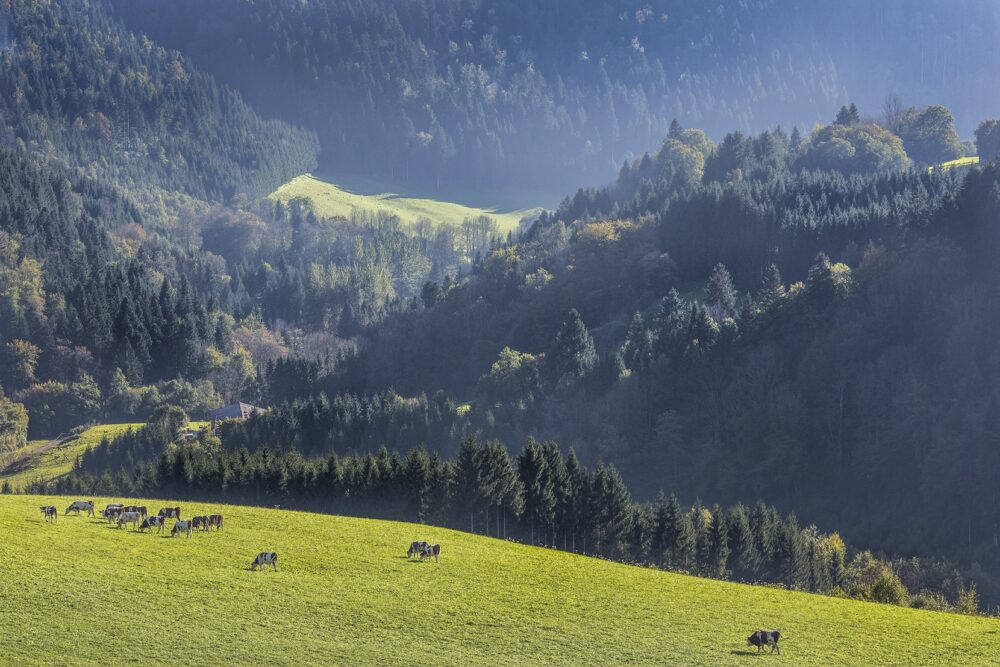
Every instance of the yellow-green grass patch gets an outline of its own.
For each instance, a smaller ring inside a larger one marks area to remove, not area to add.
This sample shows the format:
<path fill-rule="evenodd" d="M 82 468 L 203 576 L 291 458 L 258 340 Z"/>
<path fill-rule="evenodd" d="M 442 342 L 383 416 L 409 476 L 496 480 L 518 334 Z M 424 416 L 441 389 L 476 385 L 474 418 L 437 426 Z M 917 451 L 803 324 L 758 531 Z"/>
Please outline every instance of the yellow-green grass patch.
<path fill-rule="evenodd" d="M 271 199 L 286 201 L 298 197 L 304 197 L 311 200 L 318 215 L 329 217 L 337 216 L 350 218 L 355 211 L 373 213 L 381 212 L 398 216 L 402 224 L 411 225 L 425 218 L 436 224 L 461 225 L 465 219 L 486 215 L 496 220 L 499 230 L 505 233 L 517 228 L 522 218 L 537 213 L 540 209 L 501 210 L 471 206 L 428 198 L 386 193 L 360 194 L 308 173 L 297 177 L 277 189 L 270 195 Z"/>
<path fill-rule="evenodd" d="M 29 442 L 27 446 L 9 454 L 0 463 L 0 485 L 6 480 L 15 491 L 21 489 L 28 483 L 36 481 L 50 481 L 70 472 L 76 459 L 90 448 L 99 445 L 104 437 L 112 438 L 131 429 L 143 427 L 143 423 L 122 423 L 97 425 L 89 428 L 79 435 L 59 440 L 38 440 Z M 196 430 L 206 427 L 208 422 L 192 422 L 188 427 Z"/>

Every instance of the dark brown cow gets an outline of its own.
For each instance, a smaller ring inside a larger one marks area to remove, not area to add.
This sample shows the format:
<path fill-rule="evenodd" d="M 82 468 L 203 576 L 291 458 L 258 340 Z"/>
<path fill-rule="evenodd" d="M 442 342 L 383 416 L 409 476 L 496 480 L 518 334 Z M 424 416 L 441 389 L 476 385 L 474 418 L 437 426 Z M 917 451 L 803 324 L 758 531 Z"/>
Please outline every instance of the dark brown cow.
<path fill-rule="evenodd" d="M 434 558 L 435 562 L 439 562 L 440 550 L 440 544 L 435 544 L 433 545 L 428 545 L 424 547 L 420 554 L 420 560 L 423 560 L 425 558 Z"/>
<path fill-rule="evenodd" d="M 53 523 L 57 521 L 58 512 L 55 506 L 49 505 L 41 506 L 40 509 L 43 514 L 44 518 L 47 523 Z"/>
<path fill-rule="evenodd" d="M 180 519 L 180 507 L 174 507 L 172 508 L 161 508 L 159 511 L 158 516 L 175 519 Z"/>
<path fill-rule="evenodd" d="M 207 516 L 207 527 L 210 528 L 214 527 L 215 529 L 219 530 L 223 529 L 224 517 L 220 514 L 212 514 Z"/>
<path fill-rule="evenodd" d="M 202 515 L 193 517 L 192 522 L 192 529 L 195 530 L 200 528 L 204 531 L 208 531 L 208 516 Z"/>

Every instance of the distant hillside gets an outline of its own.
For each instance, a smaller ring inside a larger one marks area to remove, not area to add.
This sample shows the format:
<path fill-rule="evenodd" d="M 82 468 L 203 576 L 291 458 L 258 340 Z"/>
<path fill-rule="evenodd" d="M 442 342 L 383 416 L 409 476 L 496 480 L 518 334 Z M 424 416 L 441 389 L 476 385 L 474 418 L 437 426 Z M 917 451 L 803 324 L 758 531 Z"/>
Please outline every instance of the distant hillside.
<path fill-rule="evenodd" d="M 226 201 L 237 193 L 263 195 L 291 177 L 315 167 L 316 136 L 278 121 L 265 120 L 248 107 L 236 91 L 216 83 L 211 76 L 193 66 L 184 56 L 128 31 L 110 11 L 107 0 L 44 2 L 8 0 L 0 5 L 0 140 L 4 144 L 17 144 L 124 184 L 155 185 L 210 200 Z"/>
<path fill-rule="evenodd" d="M 743 665 L 754 655 L 744 638 L 759 627 L 779 628 L 786 637 L 779 662 L 805 666 L 895 664 L 992 666 L 1000 650 L 1000 621 L 880 605 L 687 577 L 419 525 L 200 503 L 139 500 L 151 509 L 179 503 L 183 516 L 218 512 L 225 516 L 225 530 L 172 538 L 115 528 L 95 519 L 62 515 L 70 497 L 3 496 L 0 500 L 0 530 L 5 536 L 6 577 L 4 591 L 6 627 L 0 645 L 7 664 L 107 664 L 109 655 L 124 662 L 166 664 L 417 664 L 431 659 L 438 665 L 638 664 Z M 441 544 L 441 563 L 406 560 L 405 547 L 416 538 Z M 279 553 L 278 571 L 248 572 L 250 561 L 263 549 Z M 149 633 L 112 632 L 96 619 L 126 617 L 135 628 L 169 628 Z M 51 503 L 61 511 L 56 524 L 46 526 L 37 507 Z M 72 600 L 80 622 L 61 620 L 67 600 Z M 118 499 L 95 498 L 98 508 Z M 127 595 L 116 582 L 128 580 Z"/>
<path fill-rule="evenodd" d="M 362 194 L 348 190 L 332 182 L 308 174 L 297 177 L 271 193 L 271 199 L 286 201 L 298 197 L 305 197 L 313 202 L 317 214 L 323 216 L 337 216 L 349 218 L 356 213 L 382 213 L 398 216 L 403 224 L 412 225 L 426 219 L 436 224 L 459 226 L 467 219 L 488 216 L 495 221 L 500 232 L 516 231 L 523 218 L 536 216 L 540 209 L 528 209 L 513 211 L 501 211 L 480 208 L 444 201 L 385 193 Z"/>
<path fill-rule="evenodd" d="M 705 4 L 675 0 L 510 0 L 487 3 L 471 0 L 368 1 L 326 0 L 292 3 L 281 0 L 112 0 L 129 26 L 182 53 L 196 65 L 237 89 L 258 109 L 315 130 L 323 147 L 322 166 L 432 186 L 458 181 L 469 187 L 544 187 L 555 193 L 611 179 L 625 158 L 660 144 L 672 119 L 705 129 L 715 138 L 732 129 L 759 131 L 778 124 L 809 130 L 840 105 L 853 101 L 866 113 L 877 114 L 885 96 L 894 92 L 911 105 L 943 104 L 954 110 L 960 132 L 967 137 L 988 110 L 998 108 L 1000 6 L 989 0 L 846 0 L 835 3 L 765 0 Z"/>

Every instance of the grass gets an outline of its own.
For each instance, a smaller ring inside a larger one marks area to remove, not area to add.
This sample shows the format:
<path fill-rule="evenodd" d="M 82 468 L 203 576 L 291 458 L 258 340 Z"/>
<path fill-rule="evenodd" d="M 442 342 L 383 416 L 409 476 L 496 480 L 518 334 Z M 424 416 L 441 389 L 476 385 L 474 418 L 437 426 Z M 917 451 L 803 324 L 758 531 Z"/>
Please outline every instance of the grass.
<path fill-rule="evenodd" d="M 656 664 L 713 665 L 775 664 L 798 665 L 995 665 L 1000 652 L 1000 621 L 893 607 L 688 577 L 424 526 L 265 509 L 180 502 L 183 516 L 216 511 L 226 515 L 225 531 L 174 538 L 118 530 L 91 518 L 60 515 L 55 525 L 45 525 L 37 506 L 52 503 L 62 511 L 71 499 L 4 495 L 0 499 L 0 535 L 4 536 L 4 575 L 0 580 L 4 632 L 0 634 L 0 654 L 5 665 L 108 665 L 112 664 L 217 665 L 445 664 L 564 665 Z M 759 627 L 777 627 L 788 637 L 781 656 L 756 656 L 745 647 L 744 638 Z M 415 538 L 442 544 L 441 563 L 407 561 L 403 550 Z M 250 560 L 262 549 L 279 552 L 279 572 L 248 572 Z M 138 501 L 154 510 L 174 502 Z M 96 499 L 100 508 L 111 499 Z"/>
<path fill-rule="evenodd" d="M 928 172 L 932 172 L 938 170 L 947 170 L 955 168 L 976 165 L 980 164 L 980 158 L 977 156 L 969 156 L 946 162 L 928 168 Z"/>
<path fill-rule="evenodd" d="M 536 213 L 539 209 L 498 210 L 492 207 L 478 207 L 420 197 L 381 192 L 371 186 L 349 189 L 343 184 L 336 184 L 309 174 L 297 177 L 280 187 L 269 196 L 273 199 L 287 201 L 296 197 L 305 197 L 312 200 L 318 214 L 328 217 L 340 216 L 349 218 L 354 211 L 384 212 L 398 216 L 402 223 L 409 225 L 426 218 L 437 224 L 461 225 L 466 218 L 487 215 L 495 219 L 500 230 L 505 233 L 516 229 L 522 217 Z"/>
<path fill-rule="evenodd" d="M 37 440 L 29 442 L 27 446 L 6 456 L 4 460 L 0 460 L 0 484 L 7 480 L 15 491 L 23 488 L 25 484 L 35 481 L 50 481 L 70 472 L 77 457 L 90 448 L 99 445 L 105 436 L 113 437 L 130 429 L 142 427 L 143 423 L 126 423 L 124 424 L 107 424 L 90 427 L 77 437 L 66 438 L 60 441 L 46 440 Z M 189 427 L 193 429 L 203 428 L 208 422 L 192 422 Z"/>

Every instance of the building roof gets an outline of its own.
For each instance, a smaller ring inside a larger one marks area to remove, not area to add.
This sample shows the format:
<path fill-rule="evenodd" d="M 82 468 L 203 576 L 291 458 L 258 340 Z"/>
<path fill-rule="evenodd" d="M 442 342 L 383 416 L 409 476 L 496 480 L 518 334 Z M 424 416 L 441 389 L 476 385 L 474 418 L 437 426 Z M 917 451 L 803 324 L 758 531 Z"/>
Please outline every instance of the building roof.
<path fill-rule="evenodd" d="M 214 422 L 229 419 L 244 419 L 255 413 L 263 413 L 265 410 L 256 406 L 240 402 L 236 402 L 219 408 L 211 412 L 211 420 Z"/>

